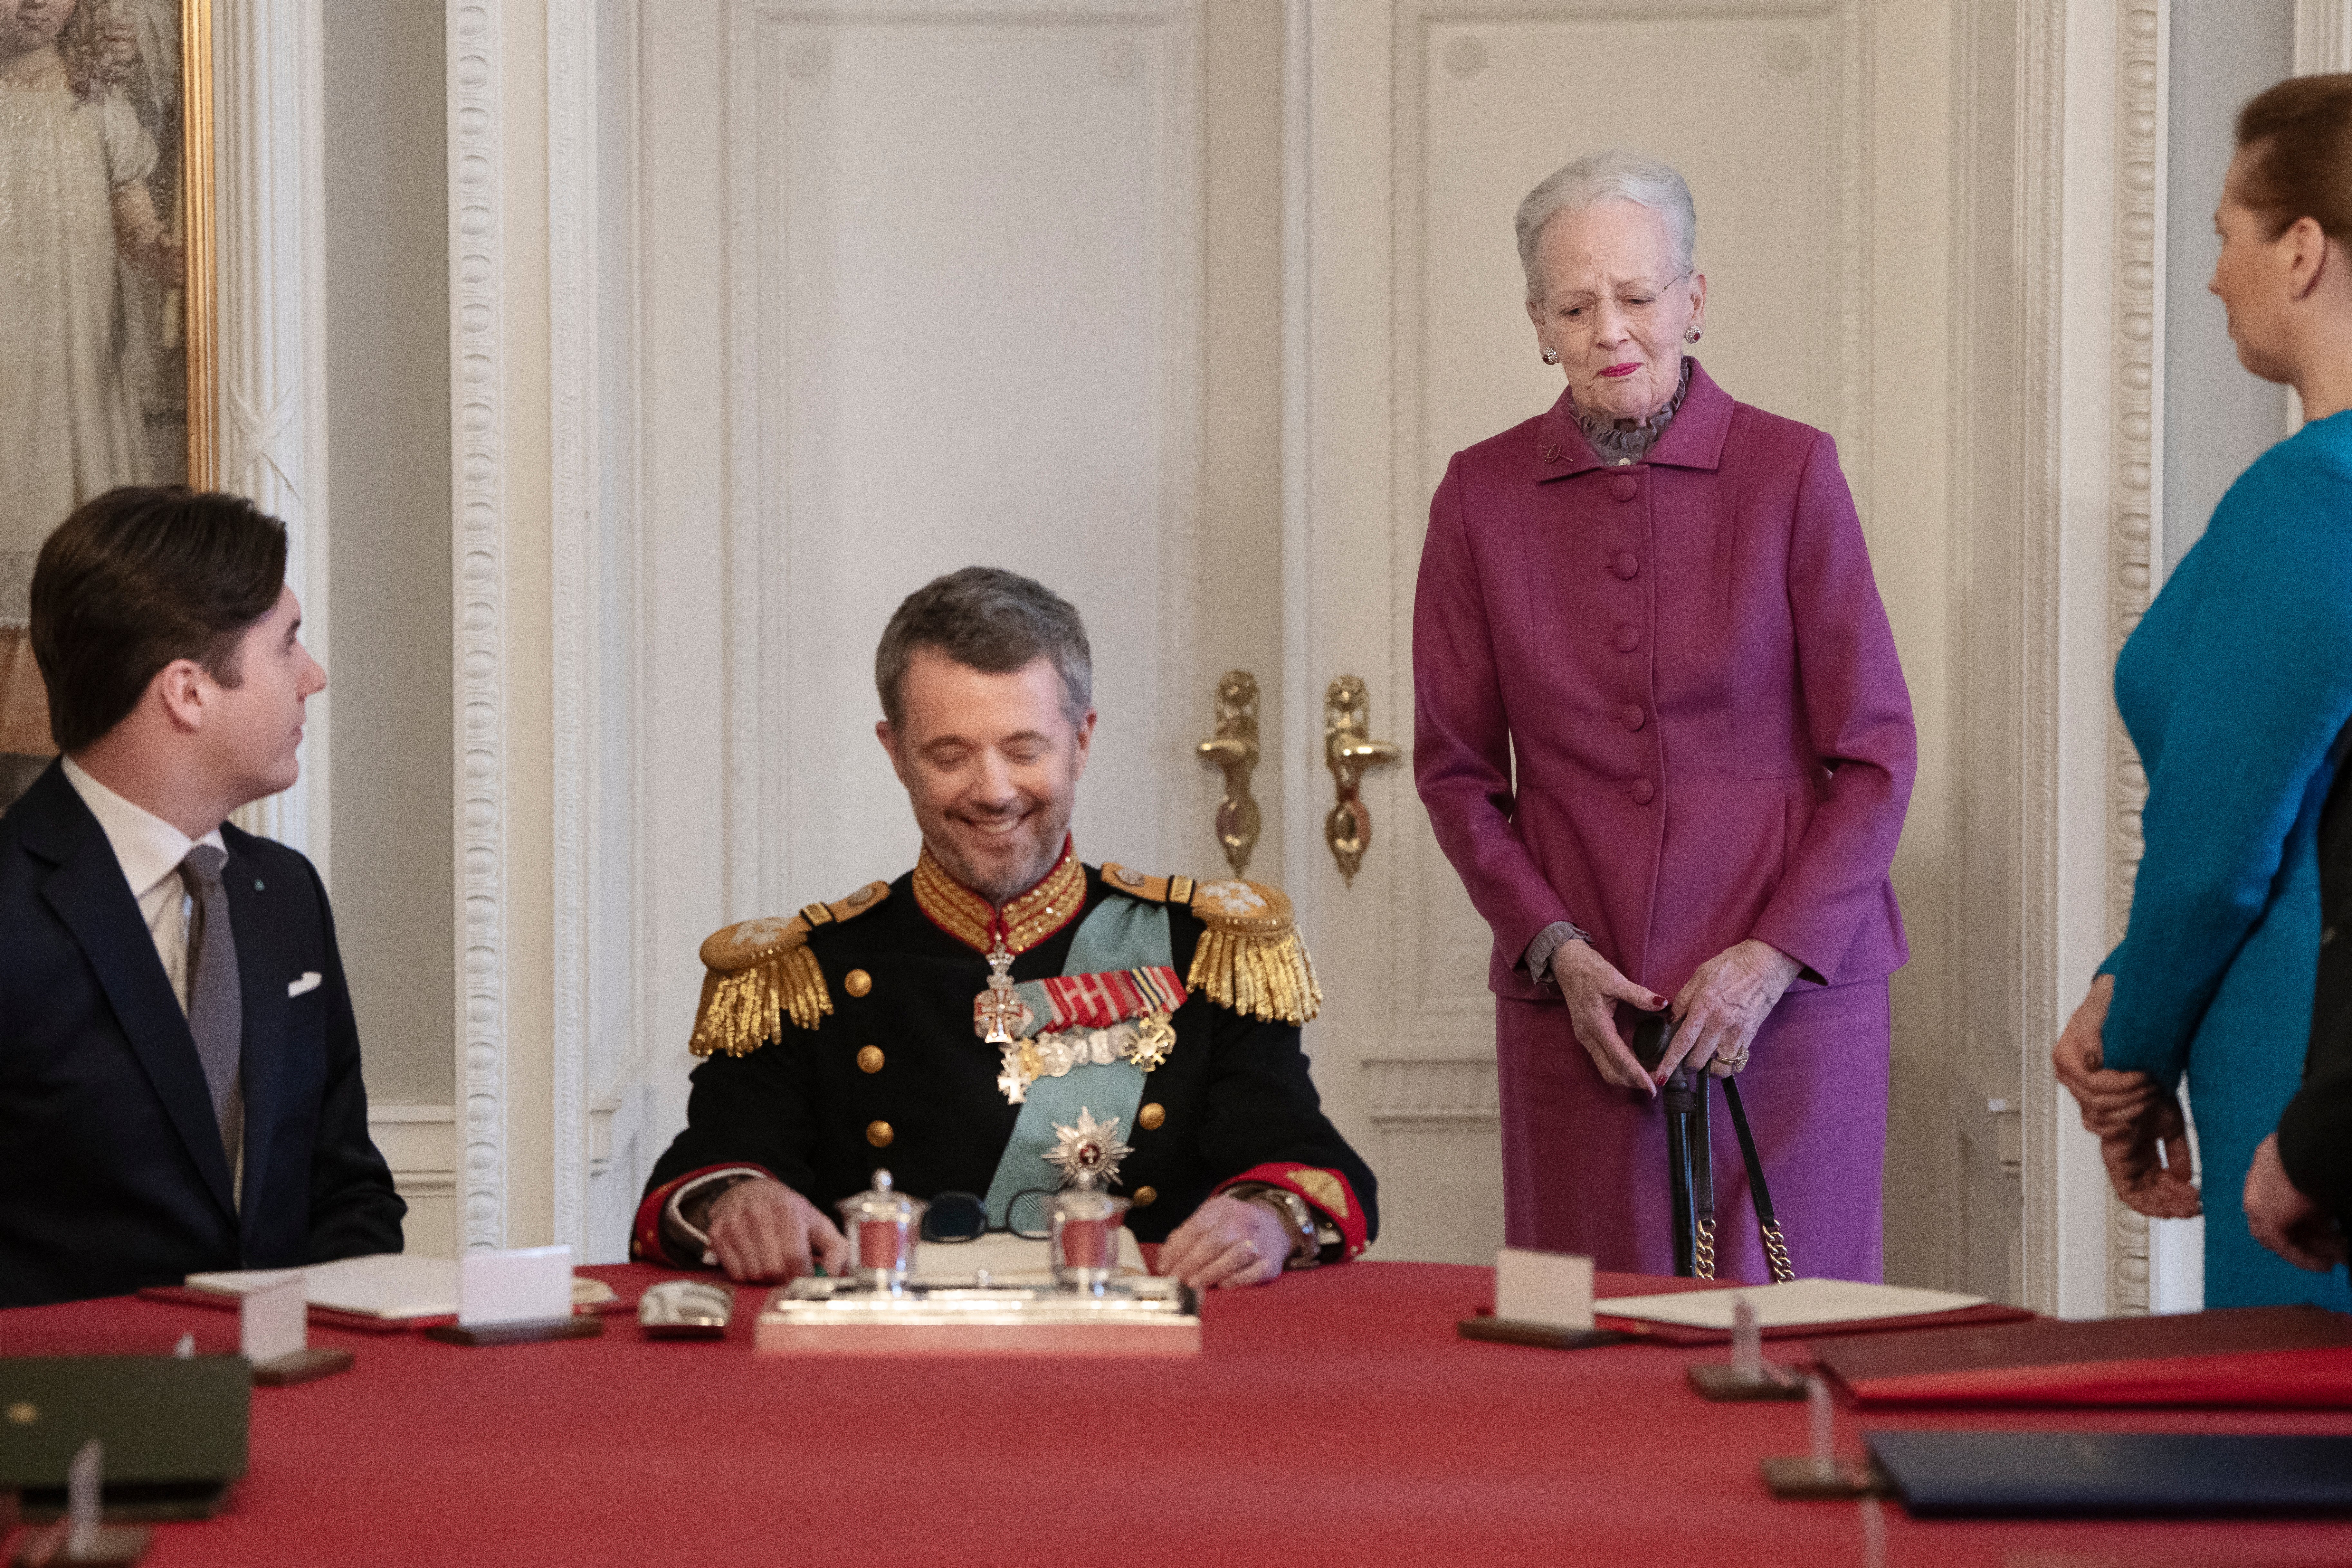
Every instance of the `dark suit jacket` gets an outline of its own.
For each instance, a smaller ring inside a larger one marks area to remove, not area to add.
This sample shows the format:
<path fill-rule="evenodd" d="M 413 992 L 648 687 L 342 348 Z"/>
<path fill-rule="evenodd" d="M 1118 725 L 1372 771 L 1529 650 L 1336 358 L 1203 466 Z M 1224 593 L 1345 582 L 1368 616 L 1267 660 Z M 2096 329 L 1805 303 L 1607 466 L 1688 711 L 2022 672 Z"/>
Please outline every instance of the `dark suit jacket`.
<path fill-rule="evenodd" d="M 207 1270 L 278 1267 L 401 1248 L 404 1205 L 368 1133 L 358 1038 L 326 895 L 307 858 L 292 849 L 225 826 L 226 889 L 242 981 L 246 1173 L 241 1215 L 193 1036 L 105 833 L 56 763 L 0 819 L 0 1307 L 117 1294 Z M 289 999 L 287 987 L 310 971 L 323 977 L 317 988 Z"/>
<path fill-rule="evenodd" d="M 974 1032 L 974 997 L 984 989 L 989 968 L 982 954 L 932 923 L 919 908 L 908 873 L 871 912 L 817 927 L 807 942 L 824 973 L 835 1010 L 811 1031 L 786 1024 L 780 1037 L 740 1057 L 714 1056 L 694 1071 L 688 1125 L 654 1168 L 636 1226 L 640 1255 L 675 1262 L 660 1246 L 658 1214 L 677 1183 L 719 1164 L 760 1165 L 832 1215 L 838 1201 L 868 1187 L 877 1166 L 890 1169 L 898 1190 L 919 1197 L 952 1190 L 984 1195 L 1021 1113 L 997 1087 L 1001 1053 Z M 1172 1015 L 1178 1045 L 1146 1081 L 1142 1100 L 1163 1108 L 1159 1126 L 1121 1130 L 1133 1150 L 1109 1190 L 1139 1200 L 1128 1221 L 1140 1242 L 1158 1242 L 1223 1184 L 1298 1164 L 1336 1173 L 1352 1194 L 1364 1241 L 1378 1232 L 1374 1175 L 1322 1112 L 1296 1026 L 1241 1016 L 1196 994 Z M 1015 982 L 1062 974 L 1084 914 L 1013 961 Z M 1203 926 L 1188 908 L 1168 904 L 1173 967 L 1187 974 Z M 1087 866 L 1084 911 L 1118 894 Z M 880 1121 L 894 1130 L 886 1152 L 869 1142 L 868 1126 Z M 886 1058 L 873 1069 L 859 1065 L 861 1047 L 879 1043 Z M 852 969 L 867 973 L 871 988 L 859 996 L 845 982 Z"/>
<path fill-rule="evenodd" d="M 2318 827 L 2323 928 L 2313 1016 L 2304 1085 L 2283 1115 L 2277 1132 L 2281 1161 L 2295 1187 L 2352 1227 L 2352 757 L 2341 761 Z"/>

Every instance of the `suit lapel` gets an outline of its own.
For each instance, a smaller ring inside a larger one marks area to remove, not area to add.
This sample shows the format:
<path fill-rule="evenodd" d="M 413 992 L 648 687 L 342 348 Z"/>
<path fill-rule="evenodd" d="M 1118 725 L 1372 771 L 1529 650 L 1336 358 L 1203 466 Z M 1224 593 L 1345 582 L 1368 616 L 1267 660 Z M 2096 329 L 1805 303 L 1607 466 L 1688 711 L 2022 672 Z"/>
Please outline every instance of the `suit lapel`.
<path fill-rule="evenodd" d="M 242 1000 L 241 1080 L 245 1102 L 245 1209 L 248 1216 L 256 1212 L 272 1149 L 270 1132 L 279 1122 L 279 1100 L 285 1088 L 282 1058 L 286 1046 L 288 1002 L 285 988 L 290 972 L 277 938 L 282 922 L 271 920 L 272 900 L 282 900 L 291 889 L 274 888 L 257 870 L 254 861 L 233 843 L 223 876 L 236 946 Z"/>
<path fill-rule="evenodd" d="M 107 837 L 58 767 L 52 765 L 23 803 L 36 814 L 27 825 L 24 842 L 57 866 L 43 884 L 43 896 L 85 952 L 119 1024 L 208 1187 L 226 1215 L 236 1215 L 234 1189 L 203 1069 L 191 1031 Z"/>

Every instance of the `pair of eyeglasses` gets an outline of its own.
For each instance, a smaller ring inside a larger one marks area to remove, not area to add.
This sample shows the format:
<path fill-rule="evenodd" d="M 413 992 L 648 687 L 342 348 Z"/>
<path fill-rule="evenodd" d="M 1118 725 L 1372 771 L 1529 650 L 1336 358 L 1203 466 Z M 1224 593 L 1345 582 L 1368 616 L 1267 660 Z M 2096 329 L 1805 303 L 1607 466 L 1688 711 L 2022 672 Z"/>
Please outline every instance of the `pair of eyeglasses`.
<path fill-rule="evenodd" d="M 920 1229 L 921 1240 L 936 1244 L 955 1244 L 975 1241 L 991 1231 L 983 1199 L 968 1192 L 951 1191 L 935 1194 L 924 1215 Z M 1008 1205 L 1004 1231 L 1022 1239 L 1046 1240 L 1052 1236 L 1050 1201 L 1056 1194 L 1053 1189 L 1026 1189 L 1016 1194 Z"/>

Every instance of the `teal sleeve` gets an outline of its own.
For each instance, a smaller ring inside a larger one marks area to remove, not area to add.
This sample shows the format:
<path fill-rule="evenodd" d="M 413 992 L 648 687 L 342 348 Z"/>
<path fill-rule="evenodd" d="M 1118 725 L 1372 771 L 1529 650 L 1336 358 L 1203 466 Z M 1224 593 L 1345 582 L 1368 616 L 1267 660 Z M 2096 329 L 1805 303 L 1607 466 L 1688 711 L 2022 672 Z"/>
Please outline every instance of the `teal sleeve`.
<path fill-rule="evenodd" d="M 2144 844 L 2126 936 L 2103 968 L 2117 981 L 2102 1042 L 2107 1067 L 2148 1072 L 2167 1086 L 2178 1082 L 2202 1017 L 2243 943 L 2269 905 L 2297 816 L 2318 804 L 2313 790 L 2331 743 L 2352 712 L 2352 476 L 2316 429 L 2272 451 L 2225 496 L 2203 548 L 2213 549 L 2184 646 L 2179 689 L 2166 714 L 2143 819 Z"/>

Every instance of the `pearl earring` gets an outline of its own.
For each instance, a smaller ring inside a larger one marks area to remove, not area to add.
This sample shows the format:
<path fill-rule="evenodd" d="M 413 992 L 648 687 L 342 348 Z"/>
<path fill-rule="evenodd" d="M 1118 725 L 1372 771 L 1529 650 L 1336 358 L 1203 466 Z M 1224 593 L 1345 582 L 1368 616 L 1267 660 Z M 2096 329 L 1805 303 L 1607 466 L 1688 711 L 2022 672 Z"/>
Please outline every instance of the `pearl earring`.
<path fill-rule="evenodd" d="M 1547 347 L 1542 350 L 1541 358 L 1546 364 L 1555 364 L 1559 362 L 1559 356 L 1557 349 Z"/>

